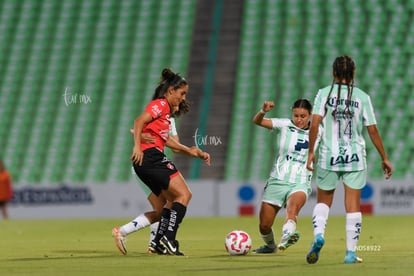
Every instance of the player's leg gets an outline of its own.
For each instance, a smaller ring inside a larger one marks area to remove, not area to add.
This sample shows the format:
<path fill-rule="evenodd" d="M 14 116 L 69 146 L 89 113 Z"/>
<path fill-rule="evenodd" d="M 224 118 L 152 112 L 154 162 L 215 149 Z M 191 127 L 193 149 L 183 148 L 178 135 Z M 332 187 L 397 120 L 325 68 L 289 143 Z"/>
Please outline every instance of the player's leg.
<path fill-rule="evenodd" d="M 116 245 L 119 250 L 123 255 L 127 254 L 126 243 L 126 237 L 130 234 L 151 225 L 151 223 L 158 222 L 160 218 L 161 212 L 162 207 L 165 202 L 165 198 L 161 195 L 158 197 L 152 194 L 151 199 L 153 207 L 155 206 L 156 209 L 139 215 L 136 218 L 120 227 L 115 227 L 112 231 L 112 235 L 114 236 Z"/>
<path fill-rule="evenodd" d="M 4 202 L 0 202 L 0 205 L 3 219 L 8 219 L 7 204 L 7 202 L 3 201 Z"/>
<path fill-rule="evenodd" d="M 358 263 L 362 262 L 362 259 L 356 256 L 356 250 L 358 243 L 361 231 L 362 223 L 362 215 L 360 211 L 360 203 L 361 189 L 365 186 L 366 182 L 366 171 L 358 171 L 344 174 L 344 185 L 345 199 L 344 199 L 346 214 L 346 255 L 344 261 L 345 264 L 354 263 Z"/>
<path fill-rule="evenodd" d="M 130 234 L 146 227 L 153 223 L 158 222 L 160 218 L 162 209 L 166 202 L 165 198 L 161 195 L 157 197 L 155 194 L 151 193 L 148 199 L 152 206 L 154 210 L 141 214 L 134 219 L 130 222 L 120 227 L 120 231 L 122 235 L 126 236 Z"/>
<path fill-rule="evenodd" d="M 160 219 L 158 224 L 158 228 L 155 230 L 155 234 L 154 238 L 150 241 L 149 250 L 155 253 L 162 254 L 167 254 L 168 252 L 166 248 L 160 243 L 160 239 L 163 237 L 168 226 L 171 212 L 171 203 L 167 203 L 167 204 L 162 210 Z"/>
<path fill-rule="evenodd" d="M 150 233 L 149 244 L 148 248 L 147 253 L 158 253 L 151 247 L 151 242 L 155 239 L 157 231 L 159 226 L 159 222 L 161 215 L 161 213 L 163 209 L 167 202 L 163 195 L 158 196 L 162 200 L 158 200 L 158 197 L 153 193 L 151 193 L 148 197 L 148 201 L 149 201 L 153 209 L 156 213 L 156 217 L 152 219 L 150 219 L 151 223 L 150 228 Z"/>
<path fill-rule="evenodd" d="M 276 179 L 269 178 L 264 189 L 261 206 L 259 218 L 260 218 L 259 229 L 262 239 L 265 243 L 265 245 L 253 250 L 253 253 L 272 253 L 276 252 L 277 248 L 274 237 L 274 232 L 272 228 L 275 218 L 277 214 L 281 207 L 285 205 L 285 200 L 287 192 L 289 192 L 285 188 L 289 186 L 285 184 Z"/>
<path fill-rule="evenodd" d="M 329 215 L 330 208 L 332 204 L 335 190 L 323 190 L 319 188 L 317 188 L 317 203 L 314 208 L 313 211 L 312 221 L 314 229 L 314 236 L 321 234 L 322 236 L 324 235 L 326 226 Z"/>
<path fill-rule="evenodd" d="M 167 190 L 163 190 L 162 193 L 168 201 L 172 202 L 170 211 L 170 215 L 168 221 L 164 236 L 160 239 L 160 243 L 166 247 L 170 254 L 177 255 L 183 255 L 179 250 L 179 245 L 176 237 L 179 226 L 184 218 L 186 213 L 188 203 L 191 200 L 192 194 L 187 184 L 182 175 L 179 173 L 171 177 Z"/>
<path fill-rule="evenodd" d="M 143 182 L 152 183 L 154 182 L 150 181 L 151 174 L 147 175 L 146 174 L 142 175 L 142 179 L 138 176 L 138 172 L 142 173 L 143 169 L 138 165 L 136 171 L 133 165 L 132 171 L 136 178 L 138 184 L 147 197 L 147 198 L 152 206 L 153 210 L 139 215 L 134 219 L 126 224 L 120 227 L 116 227 L 112 229 L 112 234 L 114 237 L 116 246 L 123 255 L 127 254 L 126 243 L 126 237 L 130 234 L 144 228 L 148 226 L 152 223 L 159 221 L 161 215 L 161 211 L 166 200 L 161 194 L 161 188 L 156 185 L 150 185 L 153 187 L 150 187 Z M 154 189 L 154 192 L 151 190 Z"/>
<path fill-rule="evenodd" d="M 311 248 L 308 253 L 306 258 L 308 263 L 312 264 L 317 262 L 319 258 L 319 253 L 323 246 L 325 242 L 324 236 L 329 214 L 330 207 L 332 203 L 335 190 L 330 190 L 326 191 L 319 188 L 317 188 L 317 203 L 314 208 L 313 211 L 312 221 L 314 230 L 313 229 L 314 235 L 314 240 Z"/>
<path fill-rule="evenodd" d="M 332 171 L 325 170 L 319 167 L 317 169 L 317 203 L 313 210 L 313 215 L 312 220 L 314 231 L 314 240 L 311 248 L 308 253 L 306 257 L 308 263 L 312 264 L 317 262 L 319 258 L 319 253 L 323 246 L 325 242 L 324 235 L 329 215 L 329 211 L 333 201 L 335 189 L 337 184 L 339 180 L 340 174 L 336 172 Z"/>
<path fill-rule="evenodd" d="M 272 253 L 276 252 L 277 248 L 274 237 L 274 233 L 272 227 L 276 216 L 281 207 L 263 201 L 261 205 L 259 216 L 259 230 L 261 237 L 265 244 L 257 249 L 253 250 L 253 253 L 261 254 Z"/>
<path fill-rule="evenodd" d="M 149 249 L 152 253 L 164 254 L 168 253 L 166 248 L 162 245 L 160 243 L 160 239 L 164 236 L 168 226 L 171 212 L 172 202 L 171 202 L 167 200 L 161 211 L 160 219 L 159 219 L 157 228 L 154 230 L 155 235 L 154 236 L 150 242 Z"/>
<path fill-rule="evenodd" d="M 300 237 L 300 233 L 296 229 L 297 217 L 301 209 L 306 202 L 307 198 L 307 193 L 303 190 L 294 190 L 288 197 L 286 207 L 286 215 L 284 224 L 282 228 L 282 235 L 278 247 L 279 250 L 284 250 L 294 244 L 298 241 Z"/>

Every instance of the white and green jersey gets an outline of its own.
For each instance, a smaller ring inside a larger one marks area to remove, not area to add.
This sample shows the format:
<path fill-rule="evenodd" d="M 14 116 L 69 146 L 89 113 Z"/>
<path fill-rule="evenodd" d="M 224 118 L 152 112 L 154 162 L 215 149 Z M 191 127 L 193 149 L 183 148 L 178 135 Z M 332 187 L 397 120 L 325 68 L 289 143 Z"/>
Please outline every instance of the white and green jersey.
<path fill-rule="evenodd" d="M 174 117 L 170 117 L 170 127 L 169 136 L 177 136 L 178 134 L 177 132 L 175 119 Z"/>
<path fill-rule="evenodd" d="M 174 117 L 170 117 L 169 135 L 170 136 L 176 136 L 178 135 L 176 127 L 176 122 Z M 170 159 L 174 158 L 173 157 L 173 152 L 170 148 L 166 147 L 165 149 L 164 147 L 164 154 Z"/>
<path fill-rule="evenodd" d="M 375 125 L 376 121 L 374 110 L 369 96 L 363 91 L 356 87 L 354 87 L 348 110 L 353 114 L 352 117 L 345 115 L 345 109 L 346 107 L 345 102 L 347 98 L 348 90 L 346 85 L 341 85 L 340 99 L 337 99 L 338 89 L 338 85 L 335 84 L 329 99 L 327 99 L 330 91 L 330 86 L 320 89 L 318 92 L 314 102 L 313 113 L 323 116 L 321 124 L 322 132 L 320 138 L 318 164 L 323 169 L 335 171 L 358 171 L 366 169 L 366 158 L 365 141 L 362 132 L 364 126 Z M 336 107 L 337 112 L 335 117 L 331 114 Z M 325 113 L 325 105 L 327 109 Z"/>
<path fill-rule="evenodd" d="M 290 119 L 284 118 L 281 119 L 277 118 L 271 118 L 273 129 L 279 130 L 280 134 L 278 137 L 278 153 L 270 175 L 270 177 L 278 179 L 284 182 L 291 183 L 310 184 L 311 176 L 311 172 L 306 169 L 306 164 L 308 156 L 309 134 L 309 129 L 301 129 L 296 127 Z"/>

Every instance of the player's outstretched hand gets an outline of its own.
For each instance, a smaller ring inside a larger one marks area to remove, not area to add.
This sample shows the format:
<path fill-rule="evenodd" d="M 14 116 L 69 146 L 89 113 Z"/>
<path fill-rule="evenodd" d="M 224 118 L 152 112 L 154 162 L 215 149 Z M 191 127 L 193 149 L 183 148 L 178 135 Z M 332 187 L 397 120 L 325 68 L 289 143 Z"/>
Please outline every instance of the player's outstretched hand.
<path fill-rule="evenodd" d="M 210 155 L 206 152 L 203 151 L 199 148 L 195 146 L 191 146 L 193 147 L 190 147 L 190 152 L 193 157 L 196 157 L 202 159 L 209 167 L 210 165 Z"/>
<path fill-rule="evenodd" d="M 387 159 L 382 161 L 382 169 L 384 173 L 385 177 L 385 179 L 389 179 L 391 176 L 393 172 L 393 168 L 389 160 Z"/>
<path fill-rule="evenodd" d="M 209 167 L 210 165 L 211 160 L 210 158 L 210 154 L 206 152 L 201 151 L 201 154 L 200 152 L 199 158 L 203 160 Z"/>

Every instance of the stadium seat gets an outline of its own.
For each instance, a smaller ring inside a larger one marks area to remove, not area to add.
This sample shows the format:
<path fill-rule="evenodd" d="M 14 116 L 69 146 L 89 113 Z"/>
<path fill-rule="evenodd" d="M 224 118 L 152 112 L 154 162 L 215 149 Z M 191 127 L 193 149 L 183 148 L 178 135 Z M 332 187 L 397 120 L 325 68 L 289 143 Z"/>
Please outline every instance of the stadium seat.
<path fill-rule="evenodd" d="M 409 21 L 409 10 L 413 10 L 414 4 L 410 1 L 381 1 L 371 0 L 363 1 L 351 0 L 344 6 L 338 5 L 337 1 L 324 1 L 312 0 L 300 5 L 295 1 L 273 1 L 269 0 L 255 6 L 254 1 L 246 1 L 242 33 L 236 92 L 236 100 L 239 93 L 258 87 L 260 91 L 255 92 L 256 105 L 234 104 L 233 114 L 247 113 L 253 116 L 263 95 L 262 88 L 275 89 L 270 93 L 277 102 L 277 110 L 269 116 L 287 116 L 292 101 L 301 96 L 313 100 L 318 88 L 331 84 L 332 79 L 330 67 L 334 58 L 341 54 L 349 54 L 357 61 L 357 74 L 356 85 L 370 94 L 376 110 L 380 130 L 387 150 L 397 163 L 404 162 L 408 164 L 412 163 L 411 157 L 399 153 L 403 146 L 395 147 L 395 140 L 403 140 L 410 128 L 407 123 L 392 124 L 395 120 L 395 111 L 400 110 L 398 122 L 411 121 L 403 116 L 414 116 L 414 103 L 410 105 L 411 92 L 414 82 L 410 72 L 414 73 L 413 49 L 410 45 L 414 27 Z M 262 164 L 268 162 L 269 148 L 265 135 L 254 128 L 250 132 L 246 131 L 246 126 L 232 126 L 231 131 L 231 139 L 240 142 L 248 138 L 252 143 L 237 144 L 243 153 L 236 153 L 235 158 L 229 158 L 227 162 L 227 178 L 234 172 L 239 172 L 231 175 L 242 179 L 266 178 L 268 171 L 262 170 L 257 164 L 260 159 Z M 370 163 L 380 162 L 375 149 L 368 141 Z M 270 38 L 266 37 L 266 43 L 261 43 L 261 36 L 270 26 L 274 26 Z M 382 178 L 381 170 L 370 170 L 370 177 Z M 256 66 L 255 78 L 249 78 L 253 73 L 244 72 L 250 66 Z M 399 165 L 399 177 L 404 177 L 408 167 Z M 296 22 L 307 27 L 299 32 L 295 27 Z M 368 27 L 364 29 L 350 27 L 364 24 Z M 273 14 L 273 20 L 268 19 L 265 14 Z M 235 153 L 237 149 L 230 149 L 229 155 Z M 236 168 L 235 159 L 240 165 L 241 169 Z M 242 99 L 251 99 L 251 95 L 246 95 Z M 237 117 L 233 116 L 232 122 L 236 122 Z M 247 177 L 244 168 L 249 168 Z M 252 61 L 246 58 L 253 55 Z M 277 28 L 274 22 L 277 17 Z M 273 44 L 273 48 L 266 47 Z M 266 11 L 260 10 L 263 6 Z"/>
<path fill-rule="evenodd" d="M 41 182 L 58 184 L 63 181 L 86 182 L 104 182 L 109 179 L 127 181 L 131 178 L 129 157 L 132 143 L 129 132 L 133 120 L 149 98 L 158 80 L 161 69 L 167 65 L 186 74 L 195 6 L 195 0 L 179 0 L 159 2 L 150 0 L 117 2 L 112 0 L 79 2 L 75 0 L 59 1 L 44 0 L 36 2 L 19 2 L 7 1 L 0 4 L 1 40 L 10 42 L 1 44 L 2 53 L 8 56 L 0 71 L 0 93 L 1 115 L 11 119 L 0 125 L 0 144 L 5 150 L 2 155 L 17 183 L 35 184 Z M 65 91 L 77 97 L 77 102 L 67 105 L 64 98 Z M 80 95 L 88 95 L 93 102 L 81 105 Z M 151 44 L 156 40 L 160 41 L 153 48 Z M 175 49 L 174 54 L 170 55 L 170 49 Z"/>
<path fill-rule="evenodd" d="M 129 157 L 132 143 L 129 130 L 134 119 L 150 99 L 162 69 L 168 65 L 185 76 L 187 70 L 196 4 L 195 0 L 154 1 L 150 0 L 57 1 L 45 0 L 41 1 L 4 1 L 0 3 L 0 39 L 7 42 L 0 45 L 2 64 L 0 71 L 0 145 L 4 150 L 2 155 L 17 183 L 47 183 L 58 184 L 64 181 L 91 182 L 126 181 L 131 180 Z M 225 179 L 262 179 L 267 177 L 274 157 L 274 135 L 252 124 L 250 120 L 265 99 L 275 99 L 276 107 L 268 116 L 288 117 L 292 102 L 301 96 L 313 100 L 318 88 L 331 84 L 331 62 L 338 54 L 350 54 L 357 63 L 357 85 L 369 93 L 376 109 L 378 122 L 386 149 L 396 162 L 407 164 L 398 166 L 398 177 L 409 175 L 413 161 L 410 154 L 413 150 L 406 136 L 410 131 L 409 123 L 414 117 L 414 103 L 411 96 L 414 85 L 414 52 L 413 47 L 414 27 L 410 15 L 414 10 L 414 2 L 399 0 L 382 1 L 370 0 L 363 1 L 349 0 L 345 6 L 333 0 L 286 1 L 274 0 L 246 0 L 244 3 L 235 93 L 231 119 Z M 88 94 L 93 101 L 89 104 L 74 104 L 67 106 L 63 96 L 67 89 L 74 94 Z M 379 159 L 371 145 L 368 155 L 374 163 Z M 381 173 L 373 170 L 369 177 L 382 177 Z M 102 169 L 102 160 L 107 160 L 107 170 Z M 394 145 L 397 140 L 403 142 L 402 146 Z M 399 124 L 392 123 L 396 116 Z M 367 28 L 351 27 L 362 25 Z"/>

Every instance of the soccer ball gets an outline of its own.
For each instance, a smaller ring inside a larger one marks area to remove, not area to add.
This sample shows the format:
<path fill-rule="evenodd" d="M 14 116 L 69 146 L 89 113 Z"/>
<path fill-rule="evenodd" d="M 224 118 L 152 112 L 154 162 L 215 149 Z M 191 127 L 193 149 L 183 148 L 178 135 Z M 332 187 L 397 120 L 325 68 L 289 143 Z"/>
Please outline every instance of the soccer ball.
<path fill-rule="evenodd" d="M 234 230 L 227 234 L 227 235 L 225 239 L 225 247 L 227 251 L 230 255 L 246 255 L 250 250 L 252 246 L 252 242 L 250 237 L 249 234 L 244 231 L 240 230 Z"/>

